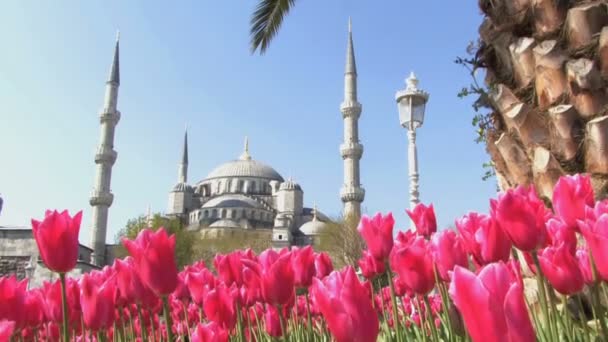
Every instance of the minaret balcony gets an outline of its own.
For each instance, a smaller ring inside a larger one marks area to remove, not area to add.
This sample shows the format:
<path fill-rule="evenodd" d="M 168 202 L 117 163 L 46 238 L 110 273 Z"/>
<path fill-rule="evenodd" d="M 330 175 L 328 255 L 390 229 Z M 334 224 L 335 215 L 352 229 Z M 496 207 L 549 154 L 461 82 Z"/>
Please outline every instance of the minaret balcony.
<path fill-rule="evenodd" d="M 104 123 L 108 122 L 114 124 L 112 125 L 116 125 L 119 121 L 121 117 L 121 115 L 120 111 L 111 109 L 112 108 L 103 108 L 100 113 L 100 123 Z"/>
<path fill-rule="evenodd" d="M 352 117 L 356 119 L 358 119 L 359 118 L 362 111 L 362 105 L 356 101 L 344 101 L 340 106 L 340 110 L 343 114 L 343 118 Z"/>
<path fill-rule="evenodd" d="M 348 143 L 344 143 L 340 145 L 340 152 L 343 159 L 351 158 L 352 159 L 361 159 L 363 152 L 363 145 L 359 143 L 355 143 L 352 142 Z"/>
<path fill-rule="evenodd" d="M 355 186 L 349 185 L 343 185 L 343 186 L 340 191 L 340 195 L 342 202 L 363 202 L 365 195 L 365 191 L 363 188 Z"/>
<path fill-rule="evenodd" d="M 113 165 L 117 158 L 117 152 L 112 149 L 107 149 L 99 152 L 95 154 L 95 163 L 100 164 L 107 163 Z"/>
<path fill-rule="evenodd" d="M 108 207 L 112 204 L 113 200 L 113 194 L 109 192 L 92 191 L 89 201 L 91 206 L 108 206 Z"/>

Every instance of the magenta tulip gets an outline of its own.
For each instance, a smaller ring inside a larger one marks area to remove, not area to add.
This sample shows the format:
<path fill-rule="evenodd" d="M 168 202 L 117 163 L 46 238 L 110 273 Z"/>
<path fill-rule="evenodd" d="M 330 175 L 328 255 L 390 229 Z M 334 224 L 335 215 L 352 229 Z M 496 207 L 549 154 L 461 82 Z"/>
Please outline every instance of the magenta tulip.
<path fill-rule="evenodd" d="M 142 230 L 134 241 L 123 239 L 123 244 L 133 258 L 142 281 L 159 296 L 171 294 L 176 288 L 178 283 L 177 276 L 177 268 L 175 258 L 175 235 L 169 236 L 162 227 L 155 232 L 148 229 Z"/>
<path fill-rule="evenodd" d="M 594 203 L 594 193 L 590 177 L 586 175 L 577 174 L 572 176 L 564 176 L 559 179 L 555 186 L 552 199 L 553 208 L 556 213 L 569 228 L 576 229 L 578 220 L 583 220 L 585 217 L 585 211 L 586 207 L 593 207 Z"/>
<path fill-rule="evenodd" d="M 418 203 L 413 210 L 405 210 L 414 223 L 418 234 L 428 238 L 437 231 L 437 227 L 436 218 L 433 205 L 431 203 L 428 207 L 421 203 Z"/>
<path fill-rule="evenodd" d="M 384 261 L 389 257 L 393 246 L 393 227 L 395 222 L 391 212 L 385 216 L 383 216 L 378 212 L 373 218 L 371 218 L 365 215 L 362 217 L 358 227 L 359 232 L 365 241 L 367 247 L 370 252 L 376 259 Z"/>
<path fill-rule="evenodd" d="M 324 252 L 320 252 L 322 253 L 316 254 L 314 263 L 315 265 L 315 277 L 321 279 L 330 274 L 333 270 L 333 264 L 328 254 Z"/>
<path fill-rule="evenodd" d="M 361 270 L 362 275 L 367 279 L 372 279 L 379 275 L 385 274 L 385 263 L 374 258 L 368 250 L 364 250 L 361 259 L 358 260 L 358 264 Z"/>
<path fill-rule="evenodd" d="M 484 342 L 488 341 L 505 342 L 520 341 L 524 342 L 537 340 L 535 335 L 524 300 L 523 287 L 519 280 L 513 278 L 505 263 L 494 263 L 485 266 L 477 276 L 463 267 L 456 266 L 450 287 L 450 295 L 461 314 L 468 332 L 474 342 Z"/>
<path fill-rule="evenodd" d="M 206 324 L 200 323 L 197 325 L 192 335 L 192 342 L 229 342 L 229 337 L 228 332 L 220 327 L 220 325 L 214 322 L 211 322 Z"/>
<path fill-rule="evenodd" d="M 576 256 L 579 267 L 584 280 L 585 284 L 590 285 L 594 283 L 593 273 L 591 267 L 589 256 L 589 251 L 586 249 L 578 249 L 576 252 Z"/>
<path fill-rule="evenodd" d="M 608 248 L 605 246 L 608 246 L 608 214 L 605 213 L 598 217 L 597 221 L 588 220 L 587 222 L 578 221 L 578 224 L 591 253 L 595 265 L 599 275 L 604 281 L 608 281 Z"/>
<path fill-rule="evenodd" d="M 112 278 L 104 280 L 100 279 L 95 279 L 89 274 L 84 274 L 81 279 L 81 289 L 80 300 L 82 311 L 84 324 L 93 331 L 98 331 L 102 329 L 109 329 L 112 325 L 114 321 L 114 302 L 116 287 L 115 280 Z"/>
<path fill-rule="evenodd" d="M 24 307 L 26 300 L 26 296 L 27 280 L 18 281 L 16 277 L 14 275 L 7 277 L 0 277 L 0 320 L 4 320 L 13 321 L 18 327 L 22 327 L 25 317 Z"/>
<path fill-rule="evenodd" d="M 283 306 L 293 299 L 295 286 L 294 273 L 291 262 L 292 253 L 283 253 L 282 255 L 271 249 L 269 249 L 260 254 L 259 258 L 260 262 L 256 263 L 250 260 L 243 260 L 244 265 L 252 270 L 251 274 L 258 278 L 263 298 L 266 303 L 277 306 Z"/>
<path fill-rule="evenodd" d="M 491 212 L 496 221 L 509 237 L 515 247 L 525 252 L 533 251 L 544 246 L 547 241 L 547 235 L 545 223 L 551 215 L 551 213 L 537 196 L 534 188 L 528 188 L 520 186 L 515 189 L 511 189 L 504 193 L 499 194 L 498 200 L 491 200 Z"/>
<path fill-rule="evenodd" d="M 11 339 L 12 334 L 15 329 L 15 322 L 11 321 L 4 320 L 0 320 L 0 342 L 9 342 Z"/>
<path fill-rule="evenodd" d="M 79 243 L 78 239 L 82 215 L 82 211 L 78 212 L 73 218 L 69 215 L 67 210 L 60 213 L 56 211 L 46 211 L 45 218 L 41 221 L 31 220 L 32 230 L 35 239 L 42 259 L 47 267 L 54 272 L 62 273 L 66 273 L 70 271 L 76 266 L 79 250 Z"/>
<path fill-rule="evenodd" d="M 556 247 L 551 246 L 539 251 L 538 256 L 542 272 L 552 286 L 559 292 L 565 295 L 571 295 L 580 292 L 584 285 L 584 279 L 575 256 L 567 245 L 563 243 Z"/>
<path fill-rule="evenodd" d="M 337 342 L 376 342 L 379 331 L 379 323 L 377 314 L 374 310 L 367 290 L 357 277 L 352 267 L 348 266 L 344 272 L 333 272 L 322 280 L 315 278 L 311 287 L 314 300 L 326 321 L 329 329 Z"/>
<path fill-rule="evenodd" d="M 452 230 L 445 230 L 432 235 L 430 246 L 429 246 L 440 277 L 444 281 L 450 281 L 450 275 L 449 275 L 456 265 L 467 267 L 468 265 L 468 260 L 466 252 L 464 249 L 461 237 Z"/>
<path fill-rule="evenodd" d="M 491 216 L 471 212 L 456 221 L 456 226 L 461 236 L 466 251 L 472 255 L 475 262 L 479 265 L 483 265 L 494 262 L 501 261 L 506 261 L 509 259 L 512 245 L 508 237 Z"/>
<path fill-rule="evenodd" d="M 299 249 L 296 247 L 292 249 L 292 258 L 291 260 L 294 273 L 294 279 L 296 287 L 301 287 L 308 288 L 312 283 L 312 279 L 315 274 L 315 257 L 314 252 L 311 246 L 306 246 L 306 247 Z"/>
<path fill-rule="evenodd" d="M 429 251 L 428 242 L 422 236 L 418 236 L 408 244 L 399 245 L 394 248 L 390 260 L 391 269 L 397 273 L 408 288 L 417 294 L 425 295 L 433 289 L 435 284 L 435 278 L 433 266 L 433 260 Z"/>

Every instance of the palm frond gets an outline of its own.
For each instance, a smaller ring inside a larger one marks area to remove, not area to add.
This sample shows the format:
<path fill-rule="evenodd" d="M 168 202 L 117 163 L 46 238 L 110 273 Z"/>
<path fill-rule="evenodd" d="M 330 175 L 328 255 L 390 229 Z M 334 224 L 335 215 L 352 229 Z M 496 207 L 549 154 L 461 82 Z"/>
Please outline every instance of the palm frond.
<path fill-rule="evenodd" d="M 264 54 L 273 38 L 275 37 L 283 21 L 284 17 L 294 5 L 296 0 L 260 0 L 252 16 L 250 23 L 251 49 L 251 53 L 255 53 L 259 49 L 260 54 Z"/>

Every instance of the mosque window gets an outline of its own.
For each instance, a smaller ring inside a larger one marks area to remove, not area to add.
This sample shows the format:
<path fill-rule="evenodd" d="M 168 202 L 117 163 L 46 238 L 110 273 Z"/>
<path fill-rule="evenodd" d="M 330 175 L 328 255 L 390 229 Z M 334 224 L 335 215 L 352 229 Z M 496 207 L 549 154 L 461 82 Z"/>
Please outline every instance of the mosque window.
<path fill-rule="evenodd" d="M 221 218 L 226 218 L 226 211 L 224 208 L 221 212 Z"/>
<path fill-rule="evenodd" d="M 213 209 L 212 214 L 212 218 L 217 218 L 217 209 Z"/>
<path fill-rule="evenodd" d="M 282 235 L 279 235 L 278 238 L 280 240 L 282 240 Z"/>
<path fill-rule="evenodd" d="M 204 218 L 208 218 L 209 213 L 208 210 L 205 210 L 203 214 L 204 216 Z"/>
<path fill-rule="evenodd" d="M 244 184 L 242 180 L 239 180 L 237 184 L 238 184 L 237 186 L 238 188 L 237 187 L 237 192 L 244 192 L 243 186 Z"/>
<path fill-rule="evenodd" d="M 255 193 L 256 191 L 256 183 L 257 182 L 253 181 L 251 183 L 251 192 Z"/>

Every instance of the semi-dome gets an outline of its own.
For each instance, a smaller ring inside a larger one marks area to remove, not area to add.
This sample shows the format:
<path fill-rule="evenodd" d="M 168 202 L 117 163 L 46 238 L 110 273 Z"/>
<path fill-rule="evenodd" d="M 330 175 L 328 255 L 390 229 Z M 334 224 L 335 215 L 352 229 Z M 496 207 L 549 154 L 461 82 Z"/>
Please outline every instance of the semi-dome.
<path fill-rule="evenodd" d="M 202 208 L 263 208 L 262 204 L 251 198 L 244 195 L 238 194 L 228 194 L 216 197 L 208 201 L 203 204 Z"/>
<path fill-rule="evenodd" d="M 207 179 L 237 177 L 244 177 L 263 178 L 265 179 L 283 181 L 282 177 L 278 172 L 268 165 L 250 159 L 246 160 L 239 159 L 228 162 L 221 165 L 216 168 L 208 174 Z"/>
<path fill-rule="evenodd" d="M 232 220 L 228 219 L 222 219 L 213 223 L 208 227 L 213 228 L 242 228 L 238 223 Z"/>
<path fill-rule="evenodd" d="M 279 190 L 302 190 L 299 184 L 294 181 L 290 178 L 285 182 L 281 183 Z"/>

